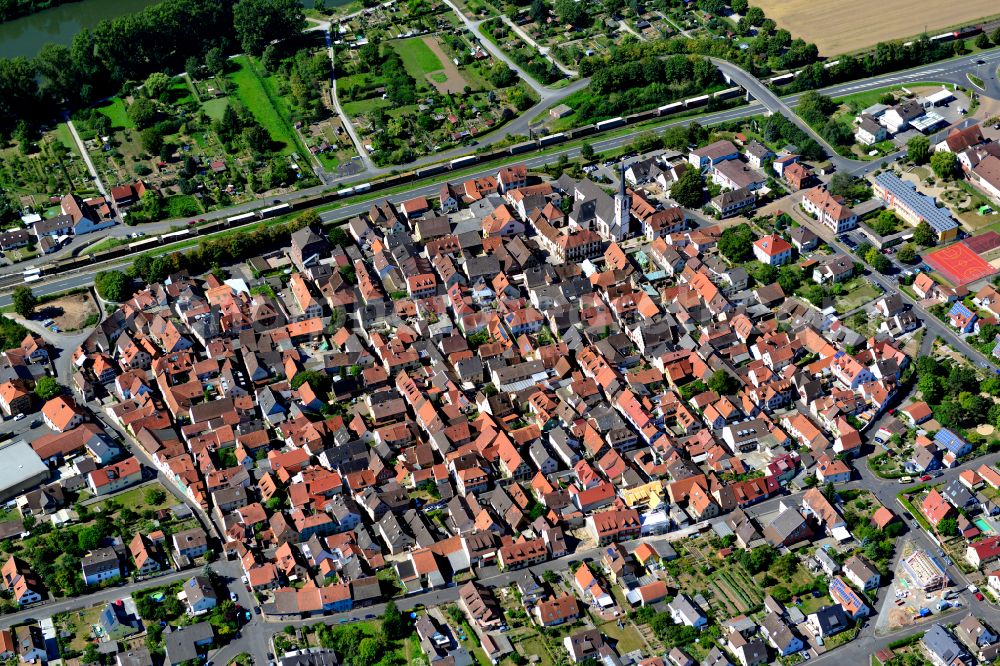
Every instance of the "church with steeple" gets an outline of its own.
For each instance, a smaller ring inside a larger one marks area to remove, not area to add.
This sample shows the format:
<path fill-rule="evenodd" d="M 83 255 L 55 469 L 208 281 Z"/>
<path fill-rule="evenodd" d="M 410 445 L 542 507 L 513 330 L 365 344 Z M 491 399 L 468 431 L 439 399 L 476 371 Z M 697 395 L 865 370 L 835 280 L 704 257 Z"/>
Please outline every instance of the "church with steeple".
<path fill-rule="evenodd" d="M 587 179 L 577 181 L 565 175 L 556 181 L 556 186 L 574 198 L 573 209 L 569 216 L 570 226 L 596 231 L 606 241 L 620 242 L 629 236 L 631 227 L 631 197 L 626 193 L 625 166 L 623 161 L 620 165 L 618 190 L 613 197 L 591 180 Z"/>

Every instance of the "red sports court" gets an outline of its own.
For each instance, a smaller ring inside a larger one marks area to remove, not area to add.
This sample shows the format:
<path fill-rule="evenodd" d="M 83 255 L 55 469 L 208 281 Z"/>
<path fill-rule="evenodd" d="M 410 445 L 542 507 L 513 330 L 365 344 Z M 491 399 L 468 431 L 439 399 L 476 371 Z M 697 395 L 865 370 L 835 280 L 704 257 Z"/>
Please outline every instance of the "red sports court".
<path fill-rule="evenodd" d="M 963 240 L 962 243 L 966 245 L 975 252 L 980 255 L 984 254 L 1000 247 L 1000 234 L 994 231 L 988 231 L 981 234 Z"/>
<path fill-rule="evenodd" d="M 964 243 L 956 243 L 924 255 L 924 262 L 939 272 L 955 286 L 965 285 L 997 273 L 997 269 L 984 260 Z"/>

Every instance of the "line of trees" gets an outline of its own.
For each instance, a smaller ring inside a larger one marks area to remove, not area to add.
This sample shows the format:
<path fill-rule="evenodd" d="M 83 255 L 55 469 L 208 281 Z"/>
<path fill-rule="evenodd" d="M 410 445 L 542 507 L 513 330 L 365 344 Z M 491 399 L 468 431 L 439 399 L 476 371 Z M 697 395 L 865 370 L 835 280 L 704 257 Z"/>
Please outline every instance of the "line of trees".
<path fill-rule="evenodd" d="M 319 214 L 311 210 L 288 222 L 267 227 L 262 227 L 248 233 L 240 232 L 216 239 L 202 241 L 196 249 L 186 252 L 179 251 L 155 256 L 148 254 L 139 255 L 127 270 L 127 276 L 141 278 L 147 282 L 161 281 L 168 275 L 188 269 L 199 274 L 210 268 L 241 261 L 274 248 L 287 245 L 293 232 L 306 226 L 320 224 Z"/>
<path fill-rule="evenodd" d="M 584 123 L 643 110 L 686 96 L 700 94 L 715 87 L 721 87 L 722 80 L 718 70 L 709 60 L 697 56 L 677 55 L 661 57 L 640 45 L 619 48 L 606 57 L 584 59 L 580 74 L 592 76 L 589 93 L 575 108 L 577 120 Z"/>
<path fill-rule="evenodd" d="M 10 133 L 21 123 L 30 125 L 47 120 L 37 110 L 65 103 L 73 107 L 85 106 L 96 99 L 116 93 L 128 84 L 144 80 L 152 72 L 181 72 L 191 58 L 203 58 L 212 48 L 230 52 L 239 49 L 258 56 L 271 41 L 286 38 L 301 31 L 304 24 L 302 9 L 297 0 L 240 0 L 236 4 L 214 0 L 165 0 L 139 12 L 103 21 L 93 29 L 79 31 L 70 46 L 46 44 L 33 60 L 21 57 L 0 60 L 0 133 Z"/>

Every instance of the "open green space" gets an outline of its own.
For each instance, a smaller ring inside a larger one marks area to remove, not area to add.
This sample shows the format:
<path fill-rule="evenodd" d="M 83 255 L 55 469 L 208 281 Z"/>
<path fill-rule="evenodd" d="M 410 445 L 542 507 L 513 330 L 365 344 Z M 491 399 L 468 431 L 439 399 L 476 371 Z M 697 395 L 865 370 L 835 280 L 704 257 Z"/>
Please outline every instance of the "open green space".
<path fill-rule="evenodd" d="M 202 104 L 202 108 L 211 120 L 216 121 L 221 120 L 226 108 L 229 104 L 228 98 L 224 97 L 220 97 L 206 101 Z"/>
<path fill-rule="evenodd" d="M 238 67 L 229 76 L 236 88 L 235 94 L 269 133 L 273 141 L 281 143 L 280 154 L 287 155 L 296 152 L 296 142 L 291 129 L 271 100 L 261 78 L 256 72 L 252 64 L 247 56 L 240 56 L 231 60 Z"/>
<path fill-rule="evenodd" d="M 836 298 L 835 302 L 835 306 L 838 312 L 847 312 L 863 305 L 879 296 L 880 292 L 867 280 L 860 276 L 856 276 L 843 284 L 846 290 L 844 294 Z"/>
<path fill-rule="evenodd" d="M 120 97 L 114 97 L 96 106 L 97 110 L 109 119 L 113 129 L 135 129 L 135 124 L 128 115 L 125 103 Z"/>
<path fill-rule="evenodd" d="M 137 512 L 149 509 L 157 510 L 176 505 L 179 501 L 171 494 L 158 481 L 154 483 L 136 487 L 113 496 L 109 498 L 122 508 L 127 508 Z M 149 491 L 160 491 L 163 495 L 162 501 L 152 503 L 148 501 L 154 495 Z M 94 510 L 104 506 L 104 501 L 93 506 Z"/>
<path fill-rule="evenodd" d="M 631 622 L 626 623 L 623 628 L 619 628 L 617 621 L 602 623 L 598 628 L 603 635 L 612 639 L 616 642 L 616 649 L 621 655 L 636 650 L 646 650 L 646 644 L 639 632 Z"/>
<path fill-rule="evenodd" d="M 863 109 L 878 103 L 881 98 L 888 93 L 900 93 L 902 87 L 912 90 L 913 88 L 933 86 L 942 86 L 942 83 L 930 81 L 931 82 L 916 82 L 893 86 L 880 88 L 851 94 L 843 96 L 835 97 L 834 101 L 851 107 L 859 111 Z"/>
<path fill-rule="evenodd" d="M 392 42 L 392 46 L 402 58 L 406 69 L 411 75 L 418 80 L 426 75 L 443 69 L 443 65 L 437 56 L 420 37 L 416 37 Z"/>

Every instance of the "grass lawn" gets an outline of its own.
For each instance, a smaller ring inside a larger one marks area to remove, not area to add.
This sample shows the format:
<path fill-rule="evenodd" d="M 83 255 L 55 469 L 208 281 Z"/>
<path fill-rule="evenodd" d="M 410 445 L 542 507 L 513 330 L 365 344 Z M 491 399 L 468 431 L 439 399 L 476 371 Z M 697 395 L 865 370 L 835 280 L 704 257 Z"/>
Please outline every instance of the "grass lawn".
<path fill-rule="evenodd" d="M 853 94 L 835 98 L 835 101 L 847 105 L 857 105 L 861 110 L 877 103 L 880 97 L 886 93 L 901 91 L 901 86 L 897 85 Z M 937 82 L 916 82 L 904 84 L 907 89 L 911 89 L 915 87 L 936 86 L 944 85 Z"/>
<path fill-rule="evenodd" d="M 844 284 L 848 291 L 843 295 L 837 298 L 835 302 L 837 312 L 842 313 L 852 310 L 878 297 L 880 293 L 871 283 L 859 277 L 855 277 Z"/>
<path fill-rule="evenodd" d="M 115 501 L 123 507 L 129 508 L 135 511 L 140 512 L 146 509 L 152 509 L 156 510 L 176 505 L 178 503 L 175 497 L 164 488 L 159 482 L 139 487 L 123 492 L 112 497 Z M 158 504 L 149 504 L 146 500 L 146 493 L 151 489 L 160 489 L 165 493 L 165 497 L 164 501 Z"/>
<path fill-rule="evenodd" d="M 181 194 L 172 196 L 165 198 L 166 208 L 166 219 L 197 215 L 203 213 L 203 208 L 197 198 L 192 195 L 185 195 Z"/>
<path fill-rule="evenodd" d="M 614 640 L 617 644 L 616 648 L 619 654 L 623 654 L 636 650 L 646 650 L 646 645 L 638 631 L 631 623 L 625 624 L 624 629 L 619 628 L 618 624 L 612 621 L 598 626 L 602 634 Z"/>
<path fill-rule="evenodd" d="M 252 112 L 255 117 L 268 131 L 273 141 L 282 144 L 280 154 L 287 155 L 296 152 L 296 143 L 290 127 L 283 118 L 269 97 L 261 79 L 254 70 L 250 62 L 246 56 L 240 56 L 232 60 L 239 68 L 233 72 L 229 76 L 236 87 L 236 95 L 245 106 Z"/>
<path fill-rule="evenodd" d="M 136 242 L 131 239 L 125 239 L 110 237 L 102 240 L 89 247 L 87 251 L 89 253 L 96 253 L 114 248 L 132 242 Z"/>
<path fill-rule="evenodd" d="M 343 111 L 350 117 L 355 118 L 359 116 L 370 112 L 378 108 L 382 108 L 392 106 L 389 101 L 380 97 L 374 97 L 372 98 L 344 103 L 342 105 Z"/>
<path fill-rule="evenodd" d="M 135 126 L 131 119 L 128 115 L 124 101 L 118 97 L 114 97 L 101 104 L 96 107 L 98 111 L 108 117 L 111 122 L 113 129 L 135 129 Z"/>
<path fill-rule="evenodd" d="M 393 47 L 401 57 L 405 67 L 410 75 L 419 81 L 423 79 L 425 75 L 443 69 L 443 65 L 438 57 L 427 45 L 422 38 L 417 37 L 393 42 Z"/>
<path fill-rule="evenodd" d="M 72 625 L 74 633 L 74 637 L 69 645 L 71 649 L 83 651 L 91 641 L 91 627 L 98 623 L 100 615 L 103 609 L 103 605 L 97 605 L 78 611 L 68 613 L 68 623 Z"/>
<path fill-rule="evenodd" d="M 540 637 L 535 636 L 526 640 L 519 641 L 518 644 L 522 649 L 522 654 L 527 657 L 534 655 L 538 657 L 537 666 L 552 666 L 552 659 Z"/>
<path fill-rule="evenodd" d="M 798 607 L 801 612 L 806 615 L 815 611 L 821 607 L 833 603 L 829 596 L 825 595 L 815 598 L 811 595 L 806 596 L 801 598 L 802 603 Z"/>
<path fill-rule="evenodd" d="M 227 97 L 219 97 L 207 101 L 202 104 L 202 108 L 209 117 L 213 120 L 221 120 L 229 101 Z"/>
<path fill-rule="evenodd" d="M 68 126 L 65 122 L 61 122 L 56 126 L 55 133 L 57 140 L 69 149 L 74 156 L 78 156 L 79 152 Z"/>
<path fill-rule="evenodd" d="M 169 95 L 170 99 L 173 104 L 185 104 L 196 101 L 193 90 L 185 77 L 176 77 L 171 80 L 171 85 L 169 89 Z"/>

